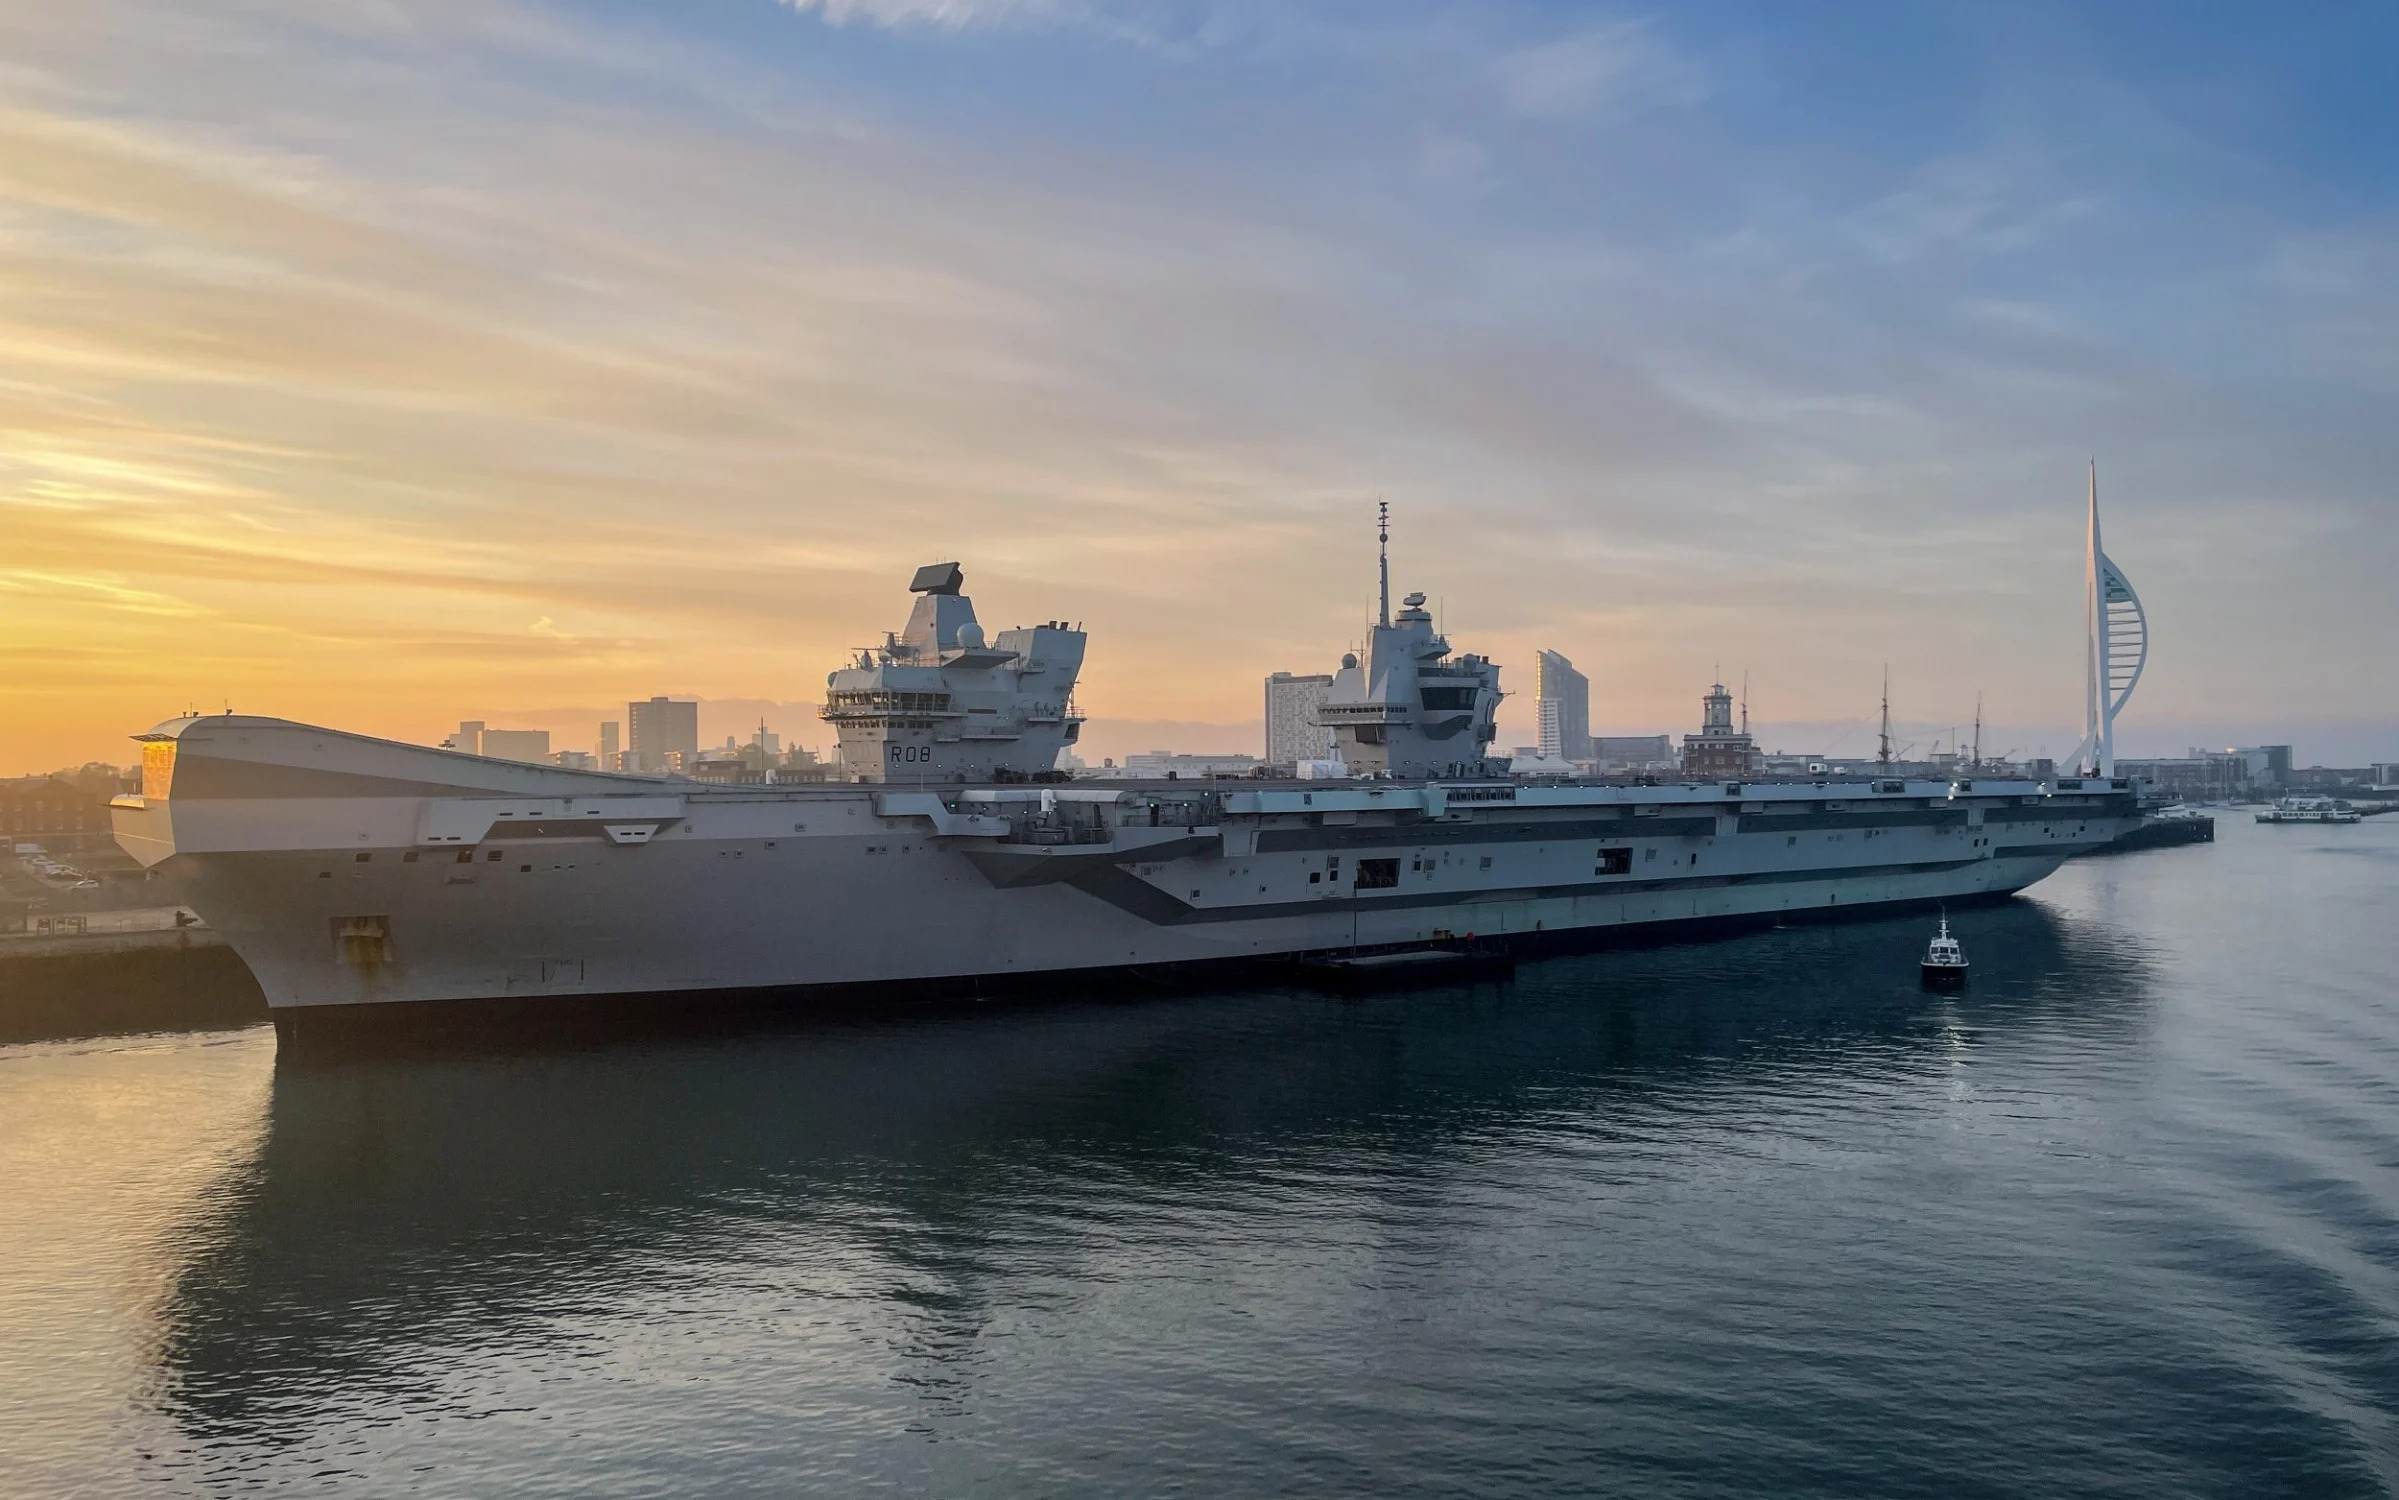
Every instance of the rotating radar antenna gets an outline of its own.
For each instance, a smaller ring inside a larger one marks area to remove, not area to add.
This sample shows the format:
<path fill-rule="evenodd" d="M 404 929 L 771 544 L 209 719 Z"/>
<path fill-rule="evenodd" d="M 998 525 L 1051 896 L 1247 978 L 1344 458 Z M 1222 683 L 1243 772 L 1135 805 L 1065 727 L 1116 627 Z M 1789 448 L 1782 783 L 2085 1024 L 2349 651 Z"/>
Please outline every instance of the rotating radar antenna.
<path fill-rule="evenodd" d="M 2131 583 L 2102 548 L 2094 461 L 2090 476 L 2086 589 L 2086 732 L 2074 755 L 2074 766 L 2085 773 L 2112 778 L 2115 767 L 2113 726 L 2145 669 L 2149 643 L 2145 612 Z"/>

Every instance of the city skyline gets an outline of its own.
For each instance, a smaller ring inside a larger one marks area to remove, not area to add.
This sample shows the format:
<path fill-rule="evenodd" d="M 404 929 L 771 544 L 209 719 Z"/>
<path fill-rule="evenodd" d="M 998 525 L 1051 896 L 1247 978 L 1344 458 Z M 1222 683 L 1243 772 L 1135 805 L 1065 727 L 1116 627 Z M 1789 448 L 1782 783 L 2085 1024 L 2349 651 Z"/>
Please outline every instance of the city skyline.
<path fill-rule="evenodd" d="M 1393 586 L 1428 592 L 1452 641 L 1506 667 L 1501 743 L 1531 743 L 1534 652 L 1562 650 L 1590 677 L 1594 732 L 1684 732 L 1715 661 L 1754 674 L 1760 740 L 1810 749 L 1870 712 L 1886 658 L 1908 722 L 1931 727 L 1989 701 L 1995 738 L 2065 753 L 2078 734 L 2082 465 L 2098 456 L 2112 554 L 2139 578 L 2158 642 L 2118 754 L 2288 740 L 2306 761 L 2361 764 L 2399 750 L 2399 630 L 2378 589 L 2393 567 L 2394 151 L 2372 58 L 2390 53 L 2388 16 L 2027 6 L 2001 32 L 1974 12 L 1871 7 L 1802 21 L 1764 6 L 1686 14 L 1536 4 L 1337 6 L 877 0 L 790 4 L 256 3 L 215 12 L 96 0 L 0 15 L 12 89 L 0 119 L 0 360 L 0 772 L 127 758 L 127 736 L 185 708 L 239 707 L 428 743 L 466 718 L 566 735 L 540 705 L 614 705 L 656 694 L 811 705 L 848 648 L 880 637 L 913 567 L 958 556 L 996 627 L 1068 616 L 1091 628 L 1085 754 L 1249 748 L 1264 674 L 1326 672 L 1364 631 L 1376 497 L 1394 503 Z M 804 716 L 776 731 L 822 748 L 831 736 Z"/>

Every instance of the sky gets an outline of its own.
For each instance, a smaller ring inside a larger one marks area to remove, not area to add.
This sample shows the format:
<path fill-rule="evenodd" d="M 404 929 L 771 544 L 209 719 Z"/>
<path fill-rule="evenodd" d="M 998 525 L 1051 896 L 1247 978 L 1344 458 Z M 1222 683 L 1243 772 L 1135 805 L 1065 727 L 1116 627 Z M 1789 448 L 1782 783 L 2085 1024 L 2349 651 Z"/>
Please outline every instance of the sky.
<path fill-rule="evenodd" d="M 680 0 L 674 4 L 449 0 L 0 0 L 0 775 L 130 755 L 125 736 L 190 707 L 274 714 L 429 743 L 466 718 L 539 728 L 578 748 L 630 697 L 698 695 L 710 739 L 758 721 L 818 746 L 824 673 L 904 619 L 913 567 L 958 558 L 988 628 L 1064 617 L 1089 629 L 1086 751 L 1256 749 L 1262 676 L 1330 668 L 1371 613 L 1375 501 L 1392 504 L 1394 588 L 1428 593 L 1455 645 L 1503 663 L 1502 745 L 1531 742 L 1533 652 L 1560 649 L 1588 673 L 1599 733 L 1691 730 L 1710 680 L 1747 681 L 1761 738 L 1782 748 L 1867 753 L 1885 664 L 1904 738 L 1944 738 L 1985 703 L 1987 749 L 2064 755 L 2079 735 L 2084 466 L 2096 458 L 2110 552 L 2143 594 L 2155 643 L 2118 750 L 2291 741 L 2303 765 L 2399 756 L 2399 10 L 2384 4 L 1717 4 L 1651 8 L 1496 0 Z"/>

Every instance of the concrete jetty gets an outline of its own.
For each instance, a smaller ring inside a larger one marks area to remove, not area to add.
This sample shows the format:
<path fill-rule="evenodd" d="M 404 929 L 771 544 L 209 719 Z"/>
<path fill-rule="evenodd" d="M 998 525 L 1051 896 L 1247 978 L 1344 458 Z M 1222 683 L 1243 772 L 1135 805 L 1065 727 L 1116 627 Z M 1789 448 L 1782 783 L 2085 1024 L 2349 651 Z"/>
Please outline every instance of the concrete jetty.
<path fill-rule="evenodd" d="M 59 913 L 37 912 L 21 914 L 16 931 L 0 931 L 0 1043 L 246 1024 L 268 1019 L 264 997 L 246 966 L 217 933 L 185 907 L 146 907 Z"/>

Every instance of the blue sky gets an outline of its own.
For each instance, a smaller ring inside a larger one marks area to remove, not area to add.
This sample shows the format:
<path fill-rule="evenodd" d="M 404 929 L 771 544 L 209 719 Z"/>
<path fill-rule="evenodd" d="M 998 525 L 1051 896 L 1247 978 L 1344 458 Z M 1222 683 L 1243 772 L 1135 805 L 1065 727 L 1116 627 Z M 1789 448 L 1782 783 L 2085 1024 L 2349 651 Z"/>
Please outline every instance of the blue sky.
<path fill-rule="evenodd" d="M 2307 761 L 2399 756 L 2399 614 L 2385 601 L 2399 534 L 2399 202 L 2392 7 L 1331 4 L 1056 0 L 701 0 L 676 6 L 480 0 L 0 4 L 0 428 L 0 762 L 121 754 L 121 734 L 202 698 L 422 739 L 464 716 L 549 724 L 578 744 L 603 706 L 658 691 L 699 693 L 818 740 L 808 707 L 842 648 L 896 623 L 907 569 L 957 555 L 993 623 L 1067 615 L 1095 631 L 1084 697 L 1101 747 L 1244 747 L 1264 672 L 1325 666 L 1363 621 L 1372 500 L 1394 502 L 1399 581 L 1435 595 L 1454 638 L 1510 667 L 1506 736 L 1529 739 L 1532 651 L 1560 648 L 1588 671 L 1602 731 L 1686 729 L 1712 672 L 1748 673 L 1769 740 L 1824 749 L 1869 713 L 1887 659 L 1901 717 L 1929 736 L 1989 702 L 1999 743 L 2062 752 L 2076 737 L 2082 464 L 2097 456 L 2112 550 L 2148 601 L 2158 648 L 2120 741 L 2132 751 L 2287 737 Z"/>

